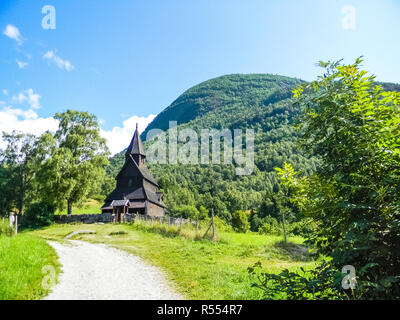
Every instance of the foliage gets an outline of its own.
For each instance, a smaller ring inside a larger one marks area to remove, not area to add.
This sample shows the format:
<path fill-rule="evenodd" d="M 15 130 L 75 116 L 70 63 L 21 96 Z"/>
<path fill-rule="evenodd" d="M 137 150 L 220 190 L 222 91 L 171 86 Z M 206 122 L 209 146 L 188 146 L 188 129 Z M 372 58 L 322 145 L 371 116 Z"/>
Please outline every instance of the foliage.
<path fill-rule="evenodd" d="M 252 267 L 248 268 L 249 273 L 257 276 L 259 283 L 252 285 L 263 291 L 263 299 L 308 300 L 332 300 L 345 299 L 346 295 L 341 290 L 340 286 L 343 274 L 333 271 L 328 264 L 324 262 L 314 269 L 306 270 L 301 267 L 299 272 L 291 272 L 287 268 L 278 274 L 260 272 L 261 264 L 259 261 Z"/>
<path fill-rule="evenodd" d="M 13 227 L 11 227 L 8 220 L 3 219 L 1 220 L 0 221 L 0 236 L 7 236 L 9 237 L 13 235 L 14 234 L 14 230 Z"/>
<path fill-rule="evenodd" d="M 282 234 L 282 230 L 277 219 L 274 218 L 270 216 L 266 216 L 263 221 L 262 225 L 259 227 L 258 231 L 260 234 L 271 235 L 280 235 Z"/>
<path fill-rule="evenodd" d="M 18 208 L 18 213 L 21 214 L 25 206 L 34 196 L 34 191 L 32 187 L 37 167 L 37 163 L 35 157 L 35 137 L 30 134 L 24 134 L 20 132 L 14 131 L 10 134 L 3 132 L 2 138 L 6 144 L 6 148 L 0 151 L 0 174 L 1 178 L 0 187 L 0 211 L 3 216 L 9 213 L 13 207 Z"/>
<path fill-rule="evenodd" d="M 235 211 L 232 215 L 232 226 L 236 232 L 246 233 L 250 229 L 250 225 L 248 219 L 248 215 L 246 212 L 242 211 Z"/>
<path fill-rule="evenodd" d="M 302 120 L 304 131 L 301 142 L 305 149 L 321 158 L 322 162 L 315 174 L 308 178 L 291 178 L 289 183 L 297 190 L 291 200 L 299 206 L 304 214 L 312 218 L 318 225 L 310 235 L 309 242 L 317 248 L 318 252 L 332 257 L 331 268 L 338 271 L 345 265 L 353 265 L 356 270 L 358 287 L 354 296 L 365 299 L 400 299 L 400 293 L 400 200 L 400 142 L 400 93 L 386 91 L 374 83 L 374 77 L 360 69 L 362 60 L 358 58 L 354 65 L 342 65 L 338 62 L 334 63 L 320 63 L 326 70 L 325 74 L 310 84 L 298 89 L 295 93 L 305 107 L 305 112 Z"/>
<path fill-rule="evenodd" d="M 174 216 L 181 217 L 188 219 L 197 219 L 199 215 L 199 212 L 196 207 L 187 205 L 181 205 L 174 208 Z"/>
<path fill-rule="evenodd" d="M 55 117 L 59 122 L 59 127 L 53 137 L 44 135 L 43 139 L 49 143 L 51 152 L 50 157 L 45 160 L 38 175 L 41 187 L 46 193 L 49 198 L 62 210 L 67 202 L 68 214 L 72 214 L 72 205 L 80 202 L 89 195 L 93 189 L 99 189 L 98 183 L 104 176 L 104 166 L 108 164 L 107 158 L 108 150 L 104 139 L 100 137 L 100 131 L 96 117 L 86 112 L 68 110 L 63 113 L 57 113 Z"/>
<path fill-rule="evenodd" d="M 25 224 L 31 227 L 43 226 L 50 225 L 53 221 L 53 219 L 56 208 L 55 204 L 50 204 L 44 201 L 36 203 L 32 203 L 27 209 L 24 215 L 24 224 Z"/>

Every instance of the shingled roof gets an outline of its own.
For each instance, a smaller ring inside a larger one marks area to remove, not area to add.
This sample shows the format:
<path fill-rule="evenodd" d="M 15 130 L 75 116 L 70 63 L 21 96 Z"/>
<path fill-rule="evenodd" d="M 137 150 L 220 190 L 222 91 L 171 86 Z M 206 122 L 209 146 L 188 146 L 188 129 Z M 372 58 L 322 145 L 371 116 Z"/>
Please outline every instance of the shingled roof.
<path fill-rule="evenodd" d="M 141 142 L 140 136 L 138 130 L 138 124 L 136 124 L 136 129 L 134 135 L 128 148 L 127 147 L 126 156 L 135 154 L 139 154 L 145 156 L 145 153 L 142 141 Z"/>

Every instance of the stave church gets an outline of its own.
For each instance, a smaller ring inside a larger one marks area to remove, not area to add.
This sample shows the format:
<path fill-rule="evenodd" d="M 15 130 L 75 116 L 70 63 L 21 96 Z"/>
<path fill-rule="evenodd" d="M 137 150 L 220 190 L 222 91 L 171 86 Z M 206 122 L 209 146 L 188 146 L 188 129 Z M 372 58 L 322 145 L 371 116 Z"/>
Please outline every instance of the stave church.
<path fill-rule="evenodd" d="M 122 168 L 116 177 L 116 188 L 106 197 L 105 202 L 102 208 L 102 213 L 111 212 L 117 216 L 118 221 L 123 220 L 123 215 L 134 213 L 143 214 L 160 217 L 165 215 L 166 208 L 163 202 L 163 196 L 159 189 L 158 184 L 149 171 L 146 165 L 146 154 L 138 130 L 138 126 L 136 123 L 136 129 L 130 144 L 125 153 L 125 162 Z"/>

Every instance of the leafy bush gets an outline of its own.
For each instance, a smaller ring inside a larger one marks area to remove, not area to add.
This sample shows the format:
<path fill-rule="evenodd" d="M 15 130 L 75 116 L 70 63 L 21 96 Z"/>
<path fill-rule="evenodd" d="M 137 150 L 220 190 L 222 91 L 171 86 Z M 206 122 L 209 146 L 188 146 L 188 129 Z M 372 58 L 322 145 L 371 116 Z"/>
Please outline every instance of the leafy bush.
<path fill-rule="evenodd" d="M 4 219 L 0 220 L 0 236 L 3 235 L 8 236 L 12 236 L 14 233 L 14 231 L 12 227 L 10 227 L 9 222 L 9 221 L 5 219 L 3 220 Z"/>
<path fill-rule="evenodd" d="M 233 231 L 233 229 L 231 225 L 230 225 L 224 220 L 217 216 L 215 216 L 214 219 L 214 221 L 217 233 L 218 232 L 229 232 Z M 207 225 L 209 225 L 211 219 L 209 218 L 204 220 Z"/>
<path fill-rule="evenodd" d="M 277 220 L 277 219 L 274 218 L 270 216 L 266 216 L 263 220 L 263 224 L 261 226 L 258 231 L 260 234 L 269 235 L 281 235 L 282 233 L 281 226 Z"/>
<path fill-rule="evenodd" d="M 38 203 L 34 203 L 29 206 L 26 211 L 24 215 L 26 225 L 34 227 L 39 226 L 43 226 L 50 225 L 53 221 L 54 215 L 55 209 L 56 211 L 56 206 L 49 204 L 45 202 L 40 202 Z"/>
<path fill-rule="evenodd" d="M 235 231 L 238 232 L 246 233 L 250 228 L 250 224 L 248 220 L 248 216 L 246 212 L 242 211 L 238 210 L 240 211 L 235 211 L 232 215 L 232 226 Z"/>
<path fill-rule="evenodd" d="M 309 216 L 318 222 L 318 228 L 314 228 L 308 240 L 321 254 L 330 256 L 333 269 L 339 270 L 346 265 L 351 265 L 355 268 L 357 276 L 357 285 L 355 297 L 365 299 L 400 299 L 400 197 L 400 146 L 399 141 L 400 107 L 400 93 L 384 91 L 382 87 L 374 83 L 374 76 L 369 76 L 366 71 L 360 70 L 362 60 L 358 59 L 354 65 L 342 65 L 338 62 L 319 64 L 325 69 L 325 73 L 315 81 L 295 91 L 295 95 L 306 109 L 302 120 L 303 132 L 301 142 L 305 150 L 321 157 L 321 165 L 312 176 L 299 178 L 287 174 L 287 182 L 293 191 L 291 200 L 297 204 L 305 216 Z"/>
<path fill-rule="evenodd" d="M 341 288 L 341 284 L 344 274 L 336 271 L 332 270 L 328 263 L 324 262 L 314 270 L 305 270 L 301 267 L 301 271 L 297 273 L 285 269 L 279 274 L 260 273 L 261 263 L 259 262 L 252 267 L 248 268 L 249 273 L 256 276 L 259 282 L 253 286 L 263 291 L 263 298 L 269 300 L 274 299 L 297 300 L 334 300 L 347 298 L 347 296 Z"/>
<path fill-rule="evenodd" d="M 199 212 L 196 207 L 188 205 L 182 205 L 175 207 L 173 210 L 174 216 L 178 217 L 182 217 L 186 219 L 192 219 L 194 220 L 198 218 L 199 216 Z"/>

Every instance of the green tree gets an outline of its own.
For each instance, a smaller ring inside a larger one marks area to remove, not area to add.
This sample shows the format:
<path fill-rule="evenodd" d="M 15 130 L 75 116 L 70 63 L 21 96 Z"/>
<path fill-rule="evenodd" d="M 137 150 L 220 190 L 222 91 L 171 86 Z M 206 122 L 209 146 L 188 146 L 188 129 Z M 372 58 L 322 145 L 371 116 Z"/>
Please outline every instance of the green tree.
<path fill-rule="evenodd" d="M 197 218 L 200 220 L 203 220 L 207 218 L 208 217 L 208 213 L 209 213 L 207 209 L 202 205 L 201 204 L 198 210 L 199 214 Z"/>
<path fill-rule="evenodd" d="M 93 115 L 86 112 L 68 110 L 65 112 L 56 114 L 55 119 L 59 120 L 59 127 L 55 134 L 52 142 L 51 137 L 46 137 L 52 150 L 52 156 L 47 159 L 43 165 L 43 170 L 41 176 L 41 181 L 44 185 L 49 195 L 56 203 L 59 208 L 63 208 L 67 202 L 68 214 L 72 214 L 72 205 L 83 200 L 97 183 L 96 182 L 103 177 L 104 166 L 108 164 L 107 156 L 108 152 L 105 139 L 101 138 L 97 118 Z"/>
<path fill-rule="evenodd" d="M 191 219 L 197 219 L 199 215 L 199 212 L 196 207 L 188 205 L 181 205 L 174 208 L 174 210 L 175 216 L 184 217 L 182 218 Z"/>
<path fill-rule="evenodd" d="M 53 221 L 54 213 L 56 209 L 55 204 L 50 204 L 45 201 L 41 201 L 36 203 L 33 203 L 28 206 L 24 215 L 25 219 L 25 224 L 31 227 L 43 226 L 50 225 Z"/>
<path fill-rule="evenodd" d="M 284 240 L 284 244 L 287 245 L 287 224 L 286 226 L 287 218 L 294 212 L 291 209 L 291 202 L 292 204 L 291 198 L 297 191 L 297 186 L 295 176 L 299 173 L 295 172 L 295 171 L 291 165 L 285 162 L 283 168 L 275 168 L 278 174 L 280 180 L 281 186 L 281 190 L 278 192 L 276 197 L 273 197 L 274 206 L 276 207 L 280 214 L 280 219 L 282 224 L 282 228 Z"/>
<path fill-rule="evenodd" d="M 2 186 L 1 195 L 2 201 L 7 209 L 10 209 L 15 206 L 21 215 L 27 202 L 32 201 L 35 196 L 32 187 L 35 177 L 35 173 L 37 169 L 37 163 L 35 160 L 35 152 L 34 152 L 36 137 L 30 134 L 24 134 L 20 132 L 14 131 L 11 133 L 3 133 L 3 139 L 6 144 L 6 148 L 0 151 L 1 170 L 0 173 L 3 177 L 1 182 Z"/>
<path fill-rule="evenodd" d="M 232 215 L 232 227 L 233 227 L 235 231 L 245 233 L 250 230 L 250 224 L 248 220 L 248 216 L 246 212 L 238 210 L 239 211 L 235 211 Z"/>
<path fill-rule="evenodd" d="M 332 266 L 338 271 L 345 265 L 354 265 L 358 278 L 358 288 L 355 293 L 355 297 L 400 299 L 400 236 L 400 93 L 384 91 L 381 86 L 375 84 L 375 77 L 368 75 L 366 71 L 361 70 L 361 58 L 351 65 L 342 65 L 338 62 L 334 63 L 319 63 L 327 71 L 317 80 L 294 91 L 296 96 L 305 107 L 305 112 L 302 120 L 304 132 L 301 142 L 304 148 L 322 159 L 322 163 L 315 174 L 305 182 L 301 183 L 295 179 L 293 185 L 298 188 L 293 199 L 307 215 L 312 217 L 318 224 L 310 239 L 320 253 L 332 256 Z"/>

